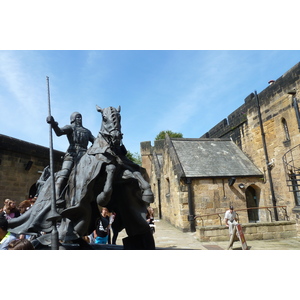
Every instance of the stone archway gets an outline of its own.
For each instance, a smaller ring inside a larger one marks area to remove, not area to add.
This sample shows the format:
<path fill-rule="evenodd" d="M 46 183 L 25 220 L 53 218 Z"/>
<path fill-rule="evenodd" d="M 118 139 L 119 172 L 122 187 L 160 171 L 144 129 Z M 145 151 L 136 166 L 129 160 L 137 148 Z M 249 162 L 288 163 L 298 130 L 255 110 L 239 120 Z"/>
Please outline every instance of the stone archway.
<path fill-rule="evenodd" d="M 245 192 L 246 198 L 246 202 L 247 208 L 250 208 L 259 207 L 259 196 L 257 191 L 253 186 L 249 186 L 246 190 Z M 259 210 L 257 209 L 251 209 L 247 211 L 248 213 L 248 221 L 251 223 L 255 223 L 259 221 Z"/>
<path fill-rule="evenodd" d="M 28 198 L 33 198 L 36 194 L 37 190 L 36 183 L 34 183 L 30 188 Z"/>

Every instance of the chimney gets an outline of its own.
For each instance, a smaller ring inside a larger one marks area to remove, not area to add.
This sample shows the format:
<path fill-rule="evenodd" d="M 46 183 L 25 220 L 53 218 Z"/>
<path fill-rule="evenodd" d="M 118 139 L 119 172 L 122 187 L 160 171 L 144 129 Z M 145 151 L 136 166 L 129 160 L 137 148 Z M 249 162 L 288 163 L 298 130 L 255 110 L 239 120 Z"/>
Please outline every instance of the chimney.
<path fill-rule="evenodd" d="M 268 84 L 271 85 L 275 82 L 275 80 L 272 80 L 268 81 Z"/>

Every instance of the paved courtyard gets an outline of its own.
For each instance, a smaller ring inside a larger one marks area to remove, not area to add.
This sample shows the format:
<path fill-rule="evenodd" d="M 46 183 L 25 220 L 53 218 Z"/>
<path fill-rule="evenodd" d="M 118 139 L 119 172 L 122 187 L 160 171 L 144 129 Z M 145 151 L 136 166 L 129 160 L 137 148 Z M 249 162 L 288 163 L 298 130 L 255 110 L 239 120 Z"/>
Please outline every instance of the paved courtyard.
<path fill-rule="evenodd" d="M 200 242 L 196 237 L 197 233 L 185 232 L 185 233 L 171 225 L 167 221 L 163 220 L 156 220 L 155 224 L 156 226 L 156 230 L 154 236 L 156 248 L 159 250 L 224 250 L 227 248 L 228 242 L 225 241 L 221 242 Z M 278 240 L 265 240 L 247 241 L 247 245 L 250 250 L 300 250 L 300 236 L 295 238 L 284 239 Z M 119 235 L 117 242 L 118 245 L 122 245 L 122 238 L 126 237 L 125 231 L 122 231 Z M 233 250 L 242 250 L 241 245 L 239 241 L 238 241 L 233 244 Z"/>

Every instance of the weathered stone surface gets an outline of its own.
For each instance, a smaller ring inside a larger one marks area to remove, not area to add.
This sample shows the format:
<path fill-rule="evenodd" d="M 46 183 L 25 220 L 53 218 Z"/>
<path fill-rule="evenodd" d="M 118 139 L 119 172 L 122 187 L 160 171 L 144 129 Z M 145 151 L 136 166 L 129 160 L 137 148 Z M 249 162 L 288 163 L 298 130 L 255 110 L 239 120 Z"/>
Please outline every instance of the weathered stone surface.
<path fill-rule="evenodd" d="M 262 207 L 273 206 L 267 167 L 258 115 L 258 108 L 254 93 L 250 93 L 245 99 L 243 104 L 201 137 L 210 139 L 229 138 L 233 140 L 260 171 L 264 174 L 263 178 L 236 178 L 236 182 L 232 187 L 228 187 L 228 178 L 215 178 L 211 175 L 207 178 L 193 180 L 192 187 L 195 215 L 202 215 L 225 211 L 230 202 L 236 208 L 242 209 L 247 207 L 245 191 L 249 187 L 253 187 L 256 193 L 258 206 Z M 290 90 L 295 89 L 298 104 L 300 101 L 300 62 L 271 84 L 258 94 L 267 148 L 268 152 L 275 195 L 276 205 L 286 205 L 290 219 L 299 222 L 300 218 L 300 211 L 295 209 L 300 206 L 296 206 L 294 194 L 289 191 L 286 180 L 285 167 L 282 159 L 286 152 L 300 144 L 300 135 L 295 110 L 292 104 L 292 96 L 287 94 Z M 177 220 L 174 213 L 177 208 L 176 202 L 180 202 L 181 193 L 177 194 L 178 190 L 184 190 L 179 186 L 187 186 L 183 179 L 179 182 L 180 175 L 184 174 L 184 168 L 179 161 L 172 161 L 171 157 L 174 156 L 174 152 L 168 152 L 170 142 L 161 141 L 158 148 L 154 147 L 147 150 L 141 152 L 143 159 L 154 159 L 147 170 L 152 184 L 155 184 L 156 199 L 154 204 L 157 212 L 160 204 L 163 219 L 167 216 L 173 225 L 181 223 L 190 226 L 188 222 Z M 159 176 L 160 182 L 160 197 L 158 197 L 157 174 L 152 169 L 157 156 L 151 154 L 156 151 L 160 156 L 161 171 Z M 274 222 L 274 210 L 269 211 L 262 209 L 259 212 L 259 222 Z M 218 225 L 218 217 L 212 216 L 203 219 L 204 226 Z M 239 213 L 240 223 L 249 223 L 248 213 L 244 211 Z M 285 218 L 283 209 L 278 208 L 279 221 Z M 282 120 L 286 121 L 290 138 L 287 140 L 287 133 Z M 246 188 L 242 190 L 237 187 L 242 182 Z M 213 168 L 212 163 L 207 167 L 210 172 Z M 203 223 L 197 219 L 198 226 Z M 166 194 L 170 195 L 167 202 Z"/>
<path fill-rule="evenodd" d="M 30 190 L 35 191 L 35 185 L 41 174 L 40 174 L 49 163 L 49 149 L 41 146 L 10 137 L 0 134 L 0 197 L 1 201 L 7 198 L 13 199 L 18 203 L 26 199 L 30 196 Z M 62 158 L 64 156 L 64 152 L 54 150 L 54 168 L 55 172 L 61 168 Z M 25 167 L 28 161 L 33 161 L 30 170 L 25 170 Z M 35 196 L 33 193 L 31 196 Z"/>
<path fill-rule="evenodd" d="M 296 223 L 295 221 L 280 221 L 276 222 L 251 223 L 243 224 L 242 225 L 243 230 L 246 240 L 257 240 L 285 238 L 295 237 L 297 236 Z M 227 241 L 229 238 L 228 232 L 228 228 L 224 226 L 208 226 L 206 227 L 197 227 L 198 236 L 200 241 Z"/>

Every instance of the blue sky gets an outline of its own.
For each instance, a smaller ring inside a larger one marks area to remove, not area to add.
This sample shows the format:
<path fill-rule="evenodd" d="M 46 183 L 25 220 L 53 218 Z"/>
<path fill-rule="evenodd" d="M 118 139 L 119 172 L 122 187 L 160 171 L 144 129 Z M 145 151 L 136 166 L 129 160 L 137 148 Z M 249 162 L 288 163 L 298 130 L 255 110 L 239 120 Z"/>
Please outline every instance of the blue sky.
<path fill-rule="evenodd" d="M 46 75 L 50 77 L 50 89 L 52 114 L 61 127 L 68 124 L 71 112 L 78 111 L 83 114 L 83 125 L 97 135 L 101 124 L 101 117 L 94 107 L 121 106 L 123 141 L 128 150 L 134 153 L 140 151 L 140 141 L 154 141 L 156 135 L 164 129 L 182 133 L 184 137 L 198 138 L 240 106 L 248 95 L 255 90 L 259 93 L 268 86 L 268 81 L 272 79 L 276 80 L 297 63 L 300 57 L 300 51 L 269 51 L 265 50 L 255 51 L 191 50 L 123 51 L 119 50 L 89 51 L 20 51 L 1 50 L 0 55 L 0 133 L 33 143 L 48 147 L 49 143 L 49 135 L 48 125 L 45 121 L 48 113 Z M 54 149 L 65 151 L 68 146 L 66 137 L 53 136 Z"/>

